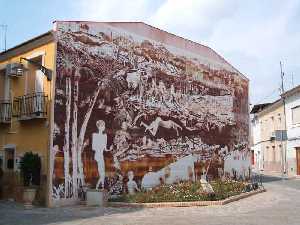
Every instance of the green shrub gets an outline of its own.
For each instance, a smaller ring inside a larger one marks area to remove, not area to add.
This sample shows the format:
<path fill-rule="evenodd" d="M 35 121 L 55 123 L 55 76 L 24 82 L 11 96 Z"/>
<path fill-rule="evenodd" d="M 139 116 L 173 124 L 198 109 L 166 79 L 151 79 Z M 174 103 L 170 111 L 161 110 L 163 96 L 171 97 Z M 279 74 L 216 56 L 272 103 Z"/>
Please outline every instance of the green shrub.
<path fill-rule="evenodd" d="M 20 161 L 20 166 L 21 174 L 23 178 L 24 186 L 37 185 L 41 184 L 40 183 L 40 178 L 41 164 L 41 160 L 38 154 L 35 154 L 31 152 L 26 152 Z"/>

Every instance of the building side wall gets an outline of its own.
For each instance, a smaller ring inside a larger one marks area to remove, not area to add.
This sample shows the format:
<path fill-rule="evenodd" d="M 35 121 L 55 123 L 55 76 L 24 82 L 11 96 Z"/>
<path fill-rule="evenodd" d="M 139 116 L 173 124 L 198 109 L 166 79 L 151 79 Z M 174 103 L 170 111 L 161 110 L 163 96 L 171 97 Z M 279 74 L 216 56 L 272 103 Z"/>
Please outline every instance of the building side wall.
<path fill-rule="evenodd" d="M 101 23 L 67 22 L 58 22 L 56 26 L 57 50 L 56 88 L 55 93 L 53 146 L 52 150 L 54 167 L 52 177 L 53 187 L 52 192 L 53 204 L 62 204 L 80 199 L 85 188 L 104 188 L 114 195 L 145 189 L 165 183 L 169 184 L 180 181 L 195 181 L 206 175 L 210 180 L 224 176 L 237 179 L 249 176 L 250 163 L 249 154 L 248 80 L 236 73 L 213 63 L 207 64 L 200 52 L 198 56 L 186 49 L 166 44 L 127 30 Z M 135 29 L 139 29 L 140 23 Z M 135 25 L 131 24 L 133 30 Z"/>

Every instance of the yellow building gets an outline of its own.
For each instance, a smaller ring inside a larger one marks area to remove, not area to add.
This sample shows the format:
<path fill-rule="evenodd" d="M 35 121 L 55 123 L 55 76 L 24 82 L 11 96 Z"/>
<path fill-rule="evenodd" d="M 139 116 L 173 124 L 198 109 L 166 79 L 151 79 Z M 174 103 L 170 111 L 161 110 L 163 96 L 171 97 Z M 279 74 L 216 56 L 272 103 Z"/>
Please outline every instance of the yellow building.
<path fill-rule="evenodd" d="M 269 104 L 263 104 L 254 106 L 251 113 L 254 114 L 252 121 L 252 150 L 254 151 L 255 165 L 256 170 L 262 170 L 266 173 L 271 173 L 280 174 L 283 170 L 283 166 L 282 162 L 283 158 L 284 150 L 286 147 L 286 141 L 277 141 L 275 136 L 277 130 L 285 130 L 285 123 L 284 108 L 282 100 L 278 100 L 273 103 Z"/>
<path fill-rule="evenodd" d="M 50 105 L 52 100 L 52 96 L 53 81 L 50 76 L 54 72 L 55 54 L 55 45 L 52 32 L 48 32 L 4 52 L 0 53 L 0 148 L 1 166 L 4 173 L 2 180 L 1 198 L 12 198 L 18 200 L 22 200 L 22 181 L 19 174 L 19 164 L 20 158 L 26 152 L 38 153 L 41 158 L 42 169 L 41 170 L 41 183 L 38 196 L 38 201 L 44 205 L 47 200 L 47 192 L 49 155 L 50 118 Z"/>

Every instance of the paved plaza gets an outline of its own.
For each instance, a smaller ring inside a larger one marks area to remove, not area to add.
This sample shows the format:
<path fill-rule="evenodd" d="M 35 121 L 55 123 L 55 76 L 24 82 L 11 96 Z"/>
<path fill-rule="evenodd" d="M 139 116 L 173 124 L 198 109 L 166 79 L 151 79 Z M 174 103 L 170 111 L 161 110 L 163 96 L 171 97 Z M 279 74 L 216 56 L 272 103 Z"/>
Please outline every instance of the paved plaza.
<path fill-rule="evenodd" d="M 32 210 L 24 210 L 22 205 L 17 204 L 5 201 L 0 202 L 0 225 L 23 225 L 27 224 L 38 225 L 46 224 L 51 225 L 115 225 L 120 224 L 124 225 L 135 224 L 168 224 L 177 225 L 181 224 L 230 225 L 283 225 L 287 224 L 300 225 L 300 180 L 284 180 L 269 177 L 263 179 L 266 181 L 264 184 L 268 191 L 224 206 L 195 207 L 181 208 L 161 208 L 143 209 L 121 208 L 107 208 L 85 207 L 81 206 L 50 209 L 46 208 L 36 208 Z"/>

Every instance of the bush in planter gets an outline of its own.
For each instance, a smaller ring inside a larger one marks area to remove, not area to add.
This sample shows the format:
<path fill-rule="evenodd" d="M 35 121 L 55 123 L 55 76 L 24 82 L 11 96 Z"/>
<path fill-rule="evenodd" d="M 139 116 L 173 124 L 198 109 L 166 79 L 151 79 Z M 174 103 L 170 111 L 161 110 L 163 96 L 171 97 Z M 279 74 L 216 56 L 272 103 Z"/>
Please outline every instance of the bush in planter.
<path fill-rule="evenodd" d="M 35 154 L 31 152 L 26 152 L 20 161 L 20 168 L 22 176 L 23 176 L 24 186 L 39 185 L 40 185 L 40 181 L 41 163 L 41 159 L 38 154 Z"/>

